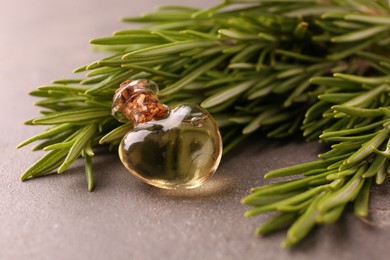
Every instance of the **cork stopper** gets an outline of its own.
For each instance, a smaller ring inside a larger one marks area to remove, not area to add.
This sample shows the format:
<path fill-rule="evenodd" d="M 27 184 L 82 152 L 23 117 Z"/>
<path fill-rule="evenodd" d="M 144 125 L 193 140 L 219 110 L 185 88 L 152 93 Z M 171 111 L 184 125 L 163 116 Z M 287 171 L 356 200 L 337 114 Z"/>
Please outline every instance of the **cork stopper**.
<path fill-rule="evenodd" d="M 169 111 L 167 106 L 162 103 L 158 98 L 156 94 L 158 88 L 156 84 L 152 81 L 144 79 L 137 80 L 128 80 L 123 82 L 116 91 L 113 99 L 112 114 L 118 121 L 125 122 L 130 121 L 135 125 L 153 120 L 159 120 L 166 116 Z"/>

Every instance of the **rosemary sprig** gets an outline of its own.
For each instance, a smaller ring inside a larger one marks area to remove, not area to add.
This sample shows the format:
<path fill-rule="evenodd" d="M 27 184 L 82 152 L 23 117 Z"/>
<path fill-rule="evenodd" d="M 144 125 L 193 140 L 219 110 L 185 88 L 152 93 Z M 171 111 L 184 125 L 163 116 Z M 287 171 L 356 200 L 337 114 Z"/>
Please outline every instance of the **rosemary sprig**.
<path fill-rule="evenodd" d="M 242 202 L 253 207 L 245 215 L 250 216 L 272 211 L 281 213 L 257 229 L 257 234 L 267 234 L 281 228 L 290 226 L 284 246 L 290 246 L 302 240 L 315 225 L 331 223 L 338 219 L 349 202 L 353 202 L 356 214 L 363 217 L 367 215 L 369 190 L 372 183 L 381 184 L 389 172 L 390 144 L 390 85 L 390 8 L 387 0 L 272 0 L 226 0 L 221 4 L 208 9 L 173 6 L 167 6 L 139 17 L 123 18 L 125 22 L 145 23 L 146 27 L 139 29 L 128 29 L 115 32 L 112 36 L 91 40 L 97 50 L 110 52 L 110 56 L 79 68 L 74 72 L 86 74 L 76 79 L 61 79 L 32 91 L 31 95 L 42 98 L 36 105 L 42 107 L 42 116 L 25 122 L 30 125 L 49 125 L 47 130 L 21 143 L 18 147 L 42 140 L 34 149 L 49 151 L 24 173 L 20 180 L 47 174 L 56 169 L 58 173 L 65 171 L 80 155 L 84 157 L 89 191 L 94 187 L 92 167 L 93 148 L 106 142 L 111 150 L 115 149 L 131 125 L 120 125 L 110 114 L 112 96 L 119 83 L 127 79 L 148 78 L 157 82 L 161 88 L 160 95 L 165 103 L 199 103 L 213 114 L 221 130 L 226 153 L 247 136 L 259 130 L 266 132 L 268 137 L 279 138 L 291 136 L 301 131 L 307 139 L 332 144 L 330 151 L 319 155 L 320 160 L 272 171 L 266 174 L 266 178 L 299 175 L 295 180 L 282 181 L 254 189 Z"/>
<path fill-rule="evenodd" d="M 356 89 L 360 95 L 353 96 L 347 95 L 340 105 L 329 105 L 331 111 L 323 109 L 317 119 L 306 120 L 302 127 L 306 130 L 325 118 L 330 118 L 329 126 L 320 137 L 321 141 L 334 143 L 331 150 L 319 156 L 322 160 L 275 170 L 267 173 L 264 178 L 304 175 L 299 178 L 290 181 L 271 184 L 253 189 L 252 194 L 243 199 L 243 203 L 255 207 L 246 213 L 246 217 L 270 211 L 277 211 L 281 212 L 275 219 L 265 224 L 257 230 L 257 234 L 265 234 L 272 230 L 294 221 L 289 230 L 283 246 L 290 246 L 298 242 L 317 224 L 325 224 L 334 222 L 339 218 L 347 203 L 353 202 L 355 207 L 355 214 L 362 217 L 366 217 L 368 213 L 368 204 L 369 188 L 373 179 L 377 185 L 382 184 L 386 174 L 389 170 L 389 154 L 387 148 L 390 144 L 390 117 L 386 112 L 390 104 L 389 94 L 390 86 L 386 82 L 382 85 L 374 86 L 362 94 L 361 89 L 368 87 L 362 84 L 360 90 Z M 335 78 L 313 78 L 313 82 L 330 81 Z M 329 84 L 329 89 L 337 87 L 338 81 L 336 85 Z M 306 113 L 306 119 L 312 114 Z M 362 105 L 357 108 L 353 105 Z M 280 197 L 283 193 L 288 195 Z M 349 78 L 345 74 L 343 78 Z"/>

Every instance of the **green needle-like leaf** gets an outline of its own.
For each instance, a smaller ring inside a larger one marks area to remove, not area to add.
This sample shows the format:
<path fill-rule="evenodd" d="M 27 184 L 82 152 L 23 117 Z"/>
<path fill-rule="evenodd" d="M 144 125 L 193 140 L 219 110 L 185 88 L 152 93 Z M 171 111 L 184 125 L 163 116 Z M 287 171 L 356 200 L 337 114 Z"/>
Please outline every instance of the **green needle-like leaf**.
<path fill-rule="evenodd" d="M 129 123 L 125 124 L 124 124 L 114 129 L 110 132 L 108 133 L 99 140 L 99 143 L 102 144 L 108 143 L 113 141 L 116 140 L 120 139 L 133 128 L 133 125 Z"/>
<path fill-rule="evenodd" d="M 91 124 L 82 129 L 76 137 L 77 139 L 70 148 L 66 158 L 58 170 L 58 174 L 63 172 L 80 156 L 81 152 L 84 148 L 88 142 L 90 142 L 91 139 L 96 132 L 97 131 L 97 127 L 95 124 Z"/>
<path fill-rule="evenodd" d="M 390 18 L 385 16 L 372 16 L 364 15 L 350 14 L 343 17 L 347 20 L 361 22 L 376 24 L 379 24 L 390 25 Z"/>
<path fill-rule="evenodd" d="M 373 36 L 381 32 L 388 30 L 388 26 L 378 26 L 376 27 L 372 27 L 370 28 L 357 31 L 343 35 L 337 36 L 331 39 L 331 41 L 336 42 L 351 42 L 365 39 Z"/>
<path fill-rule="evenodd" d="M 92 168 L 92 161 L 91 156 L 87 155 L 85 155 L 85 169 L 87 181 L 88 187 L 88 191 L 92 192 L 95 186 L 94 182 L 94 178 Z"/>
<path fill-rule="evenodd" d="M 201 105 L 205 108 L 209 108 L 220 104 L 243 93 L 249 89 L 253 84 L 255 84 L 256 80 L 251 80 L 242 83 L 238 85 L 227 88 L 229 89 L 224 89 L 221 91 L 211 96 L 207 99 L 203 101 Z"/>
<path fill-rule="evenodd" d="M 33 124 L 40 125 L 49 125 L 66 123 L 75 122 L 82 122 L 80 121 L 95 119 L 105 117 L 110 115 L 110 111 L 107 111 L 107 109 L 97 108 L 93 108 L 89 109 L 79 108 L 79 109 L 72 111 L 57 112 L 57 113 L 49 115 L 39 118 L 33 120 Z"/>
<path fill-rule="evenodd" d="M 379 155 L 377 155 L 371 164 L 371 165 L 368 169 L 363 175 L 364 178 L 369 178 L 375 175 L 379 172 L 379 170 L 385 163 L 387 158 Z"/>
<path fill-rule="evenodd" d="M 362 217 L 367 217 L 368 213 L 369 197 L 369 190 L 371 186 L 372 178 L 366 180 L 362 188 L 362 190 L 359 194 L 354 203 L 354 211 L 357 216 Z"/>
<path fill-rule="evenodd" d="M 24 181 L 31 177 L 47 173 L 54 169 L 58 167 L 58 163 L 64 158 L 68 151 L 67 149 L 63 149 L 61 150 L 54 150 L 48 153 L 39 160 L 23 173 L 23 174 L 20 178 L 20 180 Z"/>
<path fill-rule="evenodd" d="M 20 148 L 35 141 L 43 139 L 48 138 L 57 134 L 59 134 L 68 129 L 72 127 L 72 125 L 68 123 L 64 123 L 47 130 L 47 131 L 32 137 L 26 140 L 17 146 L 17 148 Z"/>
<path fill-rule="evenodd" d="M 345 208 L 345 206 L 344 204 L 336 207 L 335 207 L 328 211 L 324 213 L 319 214 L 316 219 L 316 223 L 321 224 L 331 224 L 338 220 Z"/>
<path fill-rule="evenodd" d="M 315 188 L 314 188 L 307 191 L 286 199 L 270 204 L 258 207 L 255 208 L 246 212 L 245 215 L 246 217 L 252 216 L 273 210 L 280 209 L 281 207 L 294 205 L 308 200 L 310 198 L 328 188 L 327 186 L 320 186 Z"/>
<path fill-rule="evenodd" d="M 91 44 L 104 45 L 124 45 L 129 44 L 150 43 L 164 44 L 166 41 L 162 39 L 162 38 L 155 35 L 140 34 L 140 35 L 133 34 L 131 35 L 117 35 L 112 37 L 108 37 L 96 39 L 90 41 Z"/>
<path fill-rule="evenodd" d="M 309 207 L 294 223 L 290 228 L 288 231 L 286 240 L 282 243 L 283 248 L 284 247 L 289 247 L 297 243 L 307 235 L 309 231 L 313 228 L 316 222 L 316 218 L 318 217 L 319 213 L 317 209 L 318 204 L 321 199 L 323 195 L 324 194 L 319 194 L 311 203 Z"/>
<path fill-rule="evenodd" d="M 344 158 L 342 155 L 340 159 L 340 157 L 335 157 L 330 159 L 314 161 L 315 162 L 310 162 L 293 166 L 282 168 L 268 172 L 264 177 L 265 178 L 271 178 L 288 176 L 306 172 L 310 170 L 327 167 L 327 166 Z"/>
<path fill-rule="evenodd" d="M 342 105 L 335 105 L 337 106 L 332 106 L 332 110 L 339 112 L 341 112 L 350 116 L 367 117 L 376 117 L 381 116 L 385 113 L 384 112 L 378 109 L 372 109 L 358 108 L 350 106 Z"/>
<path fill-rule="evenodd" d="M 297 214 L 295 213 L 288 212 L 284 212 L 273 218 L 267 222 L 265 223 L 256 230 L 256 234 L 258 235 L 262 235 L 263 236 L 271 233 L 283 228 L 287 227 L 297 218 Z"/>
<path fill-rule="evenodd" d="M 369 141 L 364 144 L 361 148 L 348 158 L 345 162 L 346 165 L 351 165 L 359 163 L 359 162 L 373 152 L 376 147 L 377 149 L 379 145 L 381 145 L 386 138 L 388 138 L 389 133 L 389 129 L 385 128 L 378 132 L 378 134 L 373 138 Z"/>
<path fill-rule="evenodd" d="M 363 166 L 357 172 L 354 176 L 353 176 L 349 182 L 345 184 L 342 188 L 333 193 L 323 202 L 319 205 L 318 204 L 318 209 L 322 212 L 324 212 L 328 210 L 337 206 L 342 205 L 346 203 L 355 199 L 364 183 L 364 178 L 363 180 L 362 175 L 367 167 Z"/>
<path fill-rule="evenodd" d="M 379 77 L 366 77 L 354 75 L 349 75 L 340 73 L 336 73 L 335 72 L 334 77 L 348 80 L 349 81 L 356 82 L 356 83 L 372 85 L 376 85 L 384 83 L 389 80 L 390 80 L 390 75 L 383 76 Z M 387 89 L 390 87 L 387 85 L 383 85 L 381 86 L 376 88 L 376 91 L 382 91 Z"/>
<path fill-rule="evenodd" d="M 122 57 L 124 59 L 128 59 L 135 56 L 138 57 L 143 57 L 163 55 L 170 55 L 197 48 L 213 46 L 217 44 L 217 42 L 213 41 L 196 41 L 190 40 L 192 41 L 186 41 L 175 43 L 170 43 L 156 46 L 135 51 L 131 52 L 127 54 Z"/>
<path fill-rule="evenodd" d="M 356 134 L 365 132 L 376 128 L 382 125 L 386 122 L 386 120 L 382 120 L 382 121 L 375 122 L 367 125 L 366 126 L 356 127 L 352 129 L 347 129 L 335 131 L 331 131 L 323 133 L 320 137 L 325 139 L 325 138 L 337 136 L 344 136 Z"/>
<path fill-rule="evenodd" d="M 183 88 L 184 88 L 184 86 L 190 83 L 195 79 L 204 73 L 216 66 L 223 61 L 226 57 L 226 55 L 222 55 L 207 63 L 195 69 L 189 74 L 185 76 L 184 77 L 173 84 L 160 91 L 159 95 L 164 96 L 170 95 L 178 91 Z"/>

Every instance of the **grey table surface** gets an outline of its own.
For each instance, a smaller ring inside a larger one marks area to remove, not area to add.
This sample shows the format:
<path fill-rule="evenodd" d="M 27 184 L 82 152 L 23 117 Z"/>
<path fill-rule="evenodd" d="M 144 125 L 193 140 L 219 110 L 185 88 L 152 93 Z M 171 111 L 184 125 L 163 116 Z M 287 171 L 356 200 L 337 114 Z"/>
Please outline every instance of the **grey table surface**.
<path fill-rule="evenodd" d="M 15 146 L 27 137 L 40 132 L 43 128 L 22 126 L 22 122 L 37 115 L 39 111 L 31 104 L 36 100 L 26 94 L 37 86 L 49 83 L 53 79 L 70 76 L 73 69 L 101 57 L 88 49 L 88 39 L 108 35 L 113 31 L 127 27 L 118 21 L 119 17 L 139 14 L 162 4 L 195 4 L 199 6 L 208 6 L 218 1 L 190 1 L 168 0 L 139 1 L 123 0 L 104 1 L 82 0 L 54 1 L 0 0 L 0 103 L 1 107 L 0 150 L 1 154 L 0 205 L 0 259 L 339 259 L 388 259 L 386 251 L 390 247 L 389 180 L 380 188 L 373 188 L 371 203 L 371 224 L 364 223 L 349 211 L 338 223 L 317 229 L 296 248 L 289 250 L 278 248 L 286 232 L 279 232 L 263 239 L 254 235 L 255 228 L 267 219 L 267 215 L 247 219 L 243 217 L 246 207 L 240 204 L 240 199 L 248 193 L 251 187 L 267 183 L 261 178 L 268 170 L 314 159 L 321 148 L 315 143 L 307 144 L 299 140 L 286 144 L 266 140 L 260 137 L 251 139 L 223 158 L 220 168 L 210 181 L 200 188 L 186 192 L 178 192 L 161 190 L 142 183 L 127 173 L 115 154 L 99 155 L 94 162 L 97 187 L 93 193 L 87 192 L 82 163 L 77 163 L 63 175 L 52 175 L 22 183 L 17 179 L 25 169 L 40 157 L 41 153 L 33 153 L 27 148 L 16 151 Z"/>

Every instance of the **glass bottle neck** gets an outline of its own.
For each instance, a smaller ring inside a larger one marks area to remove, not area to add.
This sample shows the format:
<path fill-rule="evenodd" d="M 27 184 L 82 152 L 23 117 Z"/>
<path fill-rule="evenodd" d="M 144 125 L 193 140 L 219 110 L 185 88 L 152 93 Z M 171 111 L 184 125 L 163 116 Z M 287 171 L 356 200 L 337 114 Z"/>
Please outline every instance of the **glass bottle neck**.
<path fill-rule="evenodd" d="M 169 111 L 167 106 L 162 103 L 157 97 L 157 96 L 149 92 L 138 92 L 133 95 L 126 104 L 122 112 L 126 118 L 127 118 L 135 125 L 153 120 L 158 120 L 166 116 Z"/>

